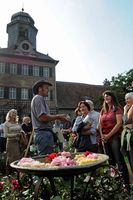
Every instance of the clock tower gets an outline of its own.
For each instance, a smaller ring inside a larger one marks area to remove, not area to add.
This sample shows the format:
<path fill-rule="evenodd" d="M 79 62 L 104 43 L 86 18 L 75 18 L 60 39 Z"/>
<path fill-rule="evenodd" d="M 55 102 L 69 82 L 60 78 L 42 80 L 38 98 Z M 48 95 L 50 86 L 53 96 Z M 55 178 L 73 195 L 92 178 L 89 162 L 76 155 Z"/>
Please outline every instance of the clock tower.
<path fill-rule="evenodd" d="M 30 112 L 30 105 L 33 94 L 32 88 L 35 82 L 43 79 L 51 83 L 52 85 L 46 98 L 46 100 L 49 105 L 51 113 L 56 113 L 57 111 L 56 83 L 55 68 L 58 62 L 48 55 L 38 51 L 36 45 L 36 38 L 38 30 L 35 26 L 33 18 L 27 13 L 23 10 L 16 13 L 11 16 L 11 21 L 7 24 L 7 28 L 8 40 L 7 48 L 0 48 L 0 122 L 3 122 L 8 111 L 13 108 L 17 109 L 20 118 L 25 115 L 28 115 Z"/>
<path fill-rule="evenodd" d="M 22 11 L 17 13 L 13 14 L 11 18 L 11 22 L 8 24 L 7 24 L 8 42 L 8 48 L 20 51 L 29 53 L 36 49 L 36 36 L 38 31 L 37 29 L 34 25 L 34 21 L 31 16 L 27 13 L 23 12 L 23 9 Z"/>

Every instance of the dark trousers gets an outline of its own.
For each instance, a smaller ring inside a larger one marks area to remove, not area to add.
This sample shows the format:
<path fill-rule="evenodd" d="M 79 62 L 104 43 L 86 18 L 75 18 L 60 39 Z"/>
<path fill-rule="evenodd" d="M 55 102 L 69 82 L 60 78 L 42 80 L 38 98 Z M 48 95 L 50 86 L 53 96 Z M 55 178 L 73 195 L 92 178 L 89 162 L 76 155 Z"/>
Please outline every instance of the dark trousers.
<path fill-rule="evenodd" d="M 6 151 L 6 138 L 2 137 L 0 137 L 0 152 L 2 152 Z"/>
<path fill-rule="evenodd" d="M 106 153 L 109 157 L 109 164 L 115 166 L 117 163 L 119 171 L 122 173 L 122 176 L 125 184 L 129 184 L 129 177 L 128 170 L 126 164 L 124 160 L 124 158 L 120 150 L 121 146 L 121 142 L 119 134 L 117 134 L 113 136 L 109 142 L 105 143 L 105 147 Z"/>

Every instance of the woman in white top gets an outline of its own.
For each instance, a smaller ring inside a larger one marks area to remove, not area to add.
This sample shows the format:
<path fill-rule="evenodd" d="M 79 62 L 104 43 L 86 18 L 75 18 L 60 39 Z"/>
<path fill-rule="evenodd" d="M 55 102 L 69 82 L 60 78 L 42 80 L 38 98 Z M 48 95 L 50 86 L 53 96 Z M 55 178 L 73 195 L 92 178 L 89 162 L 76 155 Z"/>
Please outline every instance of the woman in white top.
<path fill-rule="evenodd" d="M 4 133 L 6 138 L 7 138 L 6 148 L 7 158 L 6 162 L 7 168 L 7 173 L 10 173 L 11 169 L 10 167 L 10 163 L 21 158 L 22 156 L 22 154 L 20 146 L 20 138 L 21 126 L 22 125 L 18 124 L 18 120 L 17 111 L 14 109 L 12 109 L 7 113 L 6 118 L 4 129 Z"/>
<path fill-rule="evenodd" d="M 130 92 L 126 94 L 125 97 L 126 105 L 124 107 L 124 122 L 126 127 L 132 129 L 133 127 L 133 92 Z"/>
<path fill-rule="evenodd" d="M 126 132 L 126 133 L 124 132 L 123 133 L 123 135 L 124 133 L 127 139 L 127 135 L 125 134 L 127 133 L 129 133 L 130 136 L 131 134 L 130 139 L 130 149 L 126 150 L 128 149 L 126 148 L 125 147 L 127 147 L 127 145 L 125 146 L 124 147 L 124 148 L 125 150 L 129 160 L 131 166 L 132 172 L 133 170 L 133 92 L 130 92 L 125 95 L 125 99 L 126 105 L 124 107 L 124 131 L 127 131 Z"/>

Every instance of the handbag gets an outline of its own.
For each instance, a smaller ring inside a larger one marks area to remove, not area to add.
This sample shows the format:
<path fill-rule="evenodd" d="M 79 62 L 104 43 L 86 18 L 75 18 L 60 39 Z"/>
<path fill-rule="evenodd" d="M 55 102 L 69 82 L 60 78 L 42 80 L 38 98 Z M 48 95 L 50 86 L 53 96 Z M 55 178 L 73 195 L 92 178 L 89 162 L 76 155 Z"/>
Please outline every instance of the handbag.
<path fill-rule="evenodd" d="M 75 139 L 73 143 L 73 147 L 74 147 L 78 150 L 76 151 L 83 152 L 84 152 L 88 150 L 89 148 L 90 150 L 91 143 L 90 136 L 88 135 L 80 135 L 80 133 L 76 139 Z"/>
<path fill-rule="evenodd" d="M 28 144 L 28 139 L 27 135 L 23 132 L 21 130 L 20 135 L 20 143 L 24 149 L 25 148 L 26 148 Z"/>

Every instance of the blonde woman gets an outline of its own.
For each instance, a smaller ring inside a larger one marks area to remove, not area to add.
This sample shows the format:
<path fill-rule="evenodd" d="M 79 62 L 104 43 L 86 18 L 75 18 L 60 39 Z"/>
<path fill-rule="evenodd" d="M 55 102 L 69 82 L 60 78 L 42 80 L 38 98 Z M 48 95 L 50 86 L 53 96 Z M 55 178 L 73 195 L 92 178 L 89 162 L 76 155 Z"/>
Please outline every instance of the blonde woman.
<path fill-rule="evenodd" d="M 9 173 L 11 172 L 10 163 L 21 158 L 22 156 L 21 150 L 20 147 L 20 138 L 21 126 L 18 122 L 17 110 L 13 109 L 12 109 L 7 113 L 6 118 L 4 129 L 4 133 L 6 138 L 7 138 L 6 148 L 7 158 L 6 162 L 7 168 L 7 173 Z"/>

